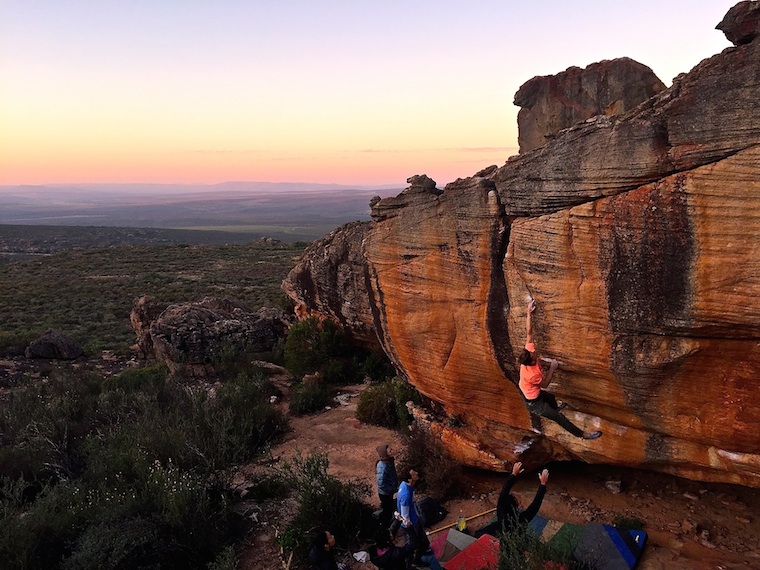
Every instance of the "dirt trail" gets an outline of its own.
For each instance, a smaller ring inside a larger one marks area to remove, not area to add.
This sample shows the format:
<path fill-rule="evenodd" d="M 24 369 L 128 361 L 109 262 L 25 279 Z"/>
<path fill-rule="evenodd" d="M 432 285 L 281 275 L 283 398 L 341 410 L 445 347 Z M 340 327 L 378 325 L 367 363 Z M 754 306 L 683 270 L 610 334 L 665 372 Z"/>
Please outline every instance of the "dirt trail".
<path fill-rule="evenodd" d="M 594 466 L 577 463 L 549 464 L 550 476 L 547 493 L 539 514 L 557 520 L 581 524 L 592 521 L 612 524 L 616 517 L 637 518 L 644 522 L 649 540 L 638 570 L 715 570 L 760 569 L 760 492 L 739 486 L 694 482 L 663 474 L 616 467 Z M 354 417 L 358 395 L 364 386 L 350 386 L 343 390 L 349 397 L 344 405 L 337 404 L 331 410 L 315 415 L 290 419 L 291 432 L 271 451 L 274 458 L 287 459 L 299 450 L 305 454 L 315 449 L 328 453 L 331 473 L 340 478 L 358 478 L 374 484 L 375 447 L 384 442 L 400 450 L 403 445 L 402 435 L 390 430 L 359 423 Z M 275 539 L 276 529 L 282 528 L 283 513 L 293 508 L 292 504 L 280 502 L 266 504 L 259 516 L 260 524 L 251 536 L 240 567 L 244 570 L 256 570 L 285 568 Z M 468 517 L 494 508 L 504 475 L 478 471 L 466 471 L 467 497 L 445 503 L 450 515 L 435 528 L 452 523 L 460 516 Z M 538 484 L 536 474 L 525 473 L 515 487 L 515 493 L 523 505 L 530 502 Z M 343 560 L 353 569 L 372 570 L 374 565 L 355 562 L 347 552 Z M 468 522 L 469 529 L 477 529 L 491 518 L 490 514 Z M 367 498 L 371 505 L 378 504 L 373 485 L 373 495 Z"/>

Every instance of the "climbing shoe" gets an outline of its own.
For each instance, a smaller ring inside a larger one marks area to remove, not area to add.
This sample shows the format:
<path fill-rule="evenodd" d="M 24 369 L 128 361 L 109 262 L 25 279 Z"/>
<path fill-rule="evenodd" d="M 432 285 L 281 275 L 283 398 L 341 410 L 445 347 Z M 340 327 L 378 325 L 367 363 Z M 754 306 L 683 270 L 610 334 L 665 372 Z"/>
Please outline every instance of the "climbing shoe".
<path fill-rule="evenodd" d="M 591 432 L 587 432 L 583 434 L 583 439 L 591 440 L 596 439 L 602 436 L 602 432 L 600 431 L 595 431 Z"/>

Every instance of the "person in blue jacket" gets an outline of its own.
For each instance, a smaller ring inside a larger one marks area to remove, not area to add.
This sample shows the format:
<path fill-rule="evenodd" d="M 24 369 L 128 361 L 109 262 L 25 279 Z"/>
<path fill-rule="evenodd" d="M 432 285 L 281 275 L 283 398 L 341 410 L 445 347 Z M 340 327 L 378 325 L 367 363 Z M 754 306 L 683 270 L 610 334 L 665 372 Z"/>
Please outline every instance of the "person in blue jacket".
<path fill-rule="evenodd" d="M 427 566 L 433 570 L 441 570 L 440 564 L 432 551 L 425 531 L 414 502 L 414 489 L 420 478 L 418 473 L 413 467 L 402 471 L 403 480 L 400 484 L 397 496 L 397 506 L 400 520 L 405 531 L 405 544 L 416 543 L 415 556 L 415 562 Z"/>
<path fill-rule="evenodd" d="M 399 485 L 398 477 L 395 465 L 395 458 L 391 448 L 387 443 L 376 447 L 379 458 L 376 464 L 376 477 L 378 490 L 378 494 L 382 511 L 380 517 L 380 527 L 388 529 L 393 519 L 394 505 L 394 495 Z"/>

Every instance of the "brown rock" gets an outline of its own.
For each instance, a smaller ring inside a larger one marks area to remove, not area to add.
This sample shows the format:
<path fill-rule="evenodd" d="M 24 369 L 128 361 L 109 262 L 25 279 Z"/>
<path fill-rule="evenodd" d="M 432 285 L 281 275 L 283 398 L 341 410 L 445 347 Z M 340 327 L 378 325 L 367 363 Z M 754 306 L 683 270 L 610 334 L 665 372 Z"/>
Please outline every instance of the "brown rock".
<path fill-rule="evenodd" d="M 316 312 L 333 318 L 358 338 L 368 338 L 372 330 L 398 371 L 443 411 L 441 416 L 463 418 L 464 427 L 446 431 L 433 416 L 429 420 L 453 455 L 481 468 L 502 469 L 519 458 L 529 470 L 552 458 L 650 468 L 690 478 L 760 486 L 760 403 L 756 373 L 760 366 L 760 170 L 760 42 L 750 42 L 709 58 L 645 103 L 621 115 L 600 117 L 563 131 L 544 146 L 438 190 L 429 177 L 412 177 L 407 191 L 374 204 L 371 223 L 339 229 L 309 252 L 285 286 L 304 314 Z M 531 296 L 538 302 L 533 328 L 540 354 L 563 361 L 550 390 L 570 405 L 563 413 L 583 429 L 604 431 L 601 440 L 579 440 L 545 419 L 541 434 L 534 433 L 518 388 L 515 355 L 524 347 L 525 306 Z M 329 271 L 352 270 L 336 285 Z"/>
<path fill-rule="evenodd" d="M 532 216 L 550 213 L 599 198 L 629 191 L 672 174 L 719 161 L 756 144 L 760 136 L 760 123 L 757 119 L 757 103 L 760 99 L 760 42 L 752 42 L 726 51 L 703 61 L 690 72 L 675 79 L 673 85 L 626 114 L 612 117 L 600 116 L 564 131 L 541 148 L 511 159 L 488 177 L 495 183 L 507 215 Z"/>
<path fill-rule="evenodd" d="M 72 360 L 81 356 L 84 352 L 83 347 L 70 337 L 54 329 L 47 329 L 41 336 L 31 342 L 25 351 L 26 358 L 34 358 L 64 360 Z"/>
<path fill-rule="evenodd" d="M 561 73 L 552 76 L 536 77 L 523 84 L 515 95 L 514 104 L 521 108 L 518 114 L 518 140 L 521 154 L 543 146 L 561 130 L 598 115 L 617 115 L 628 111 L 666 88 L 649 67 L 628 58 L 621 58 L 592 64 L 584 69 L 572 67 Z"/>
<path fill-rule="evenodd" d="M 723 31 L 727 39 L 735 45 L 739 45 L 748 43 L 754 40 L 760 33 L 760 3 L 754 0 L 750 0 L 740 2 L 730 9 L 722 20 L 716 27 L 716 29 Z"/>
<path fill-rule="evenodd" d="M 342 326 L 355 342 L 369 348 L 379 350 L 380 346 L 377 335 L 374 311 L 375 303 L 367 284 L 369 277 L 363 255 L 362 243 L 369 225 L 365 222 L 354 222 L 338 228 L 308 248 L 302 258 L 283 283 L 283 291 L 296 301 L 295 313 L 300 320 L 312 316 L 331 319 Z"/>
<path fill-rule="evenodd" d="M 134 300 L 130 318 L 131 325 L 137 336 L 137 346 L 140 352 L 141 357 L 146 358 L 153 353 L 152 341 L 149 330 L 151 324 L 170 304 L 161 302 L 149 295 L 145 295 Z"/>
<path fill-rule="evenodd" d="M 255 313 L 239 302 L 224 299 L 206 298 L 199 302 L 174 305 L 168 307 L 146 326 L 138 311 L 133 311 L 133 322 L 139 323 L 140 333 L 138 342 L 143 349 L 150 349 L 151 355 L 161 362 L 166 363 L 173 373 L 181 367 L 187 375 L 198 378 L 211 378 L 215 375 L 214 364 L 224 357 L 225 351 L 266 352 L 272 350 L 276 343 L 287 334 L 288 320 L 279 309 L 264 308 Z M 150 307 L 150 303 L 135 303 L 141 307 Z M 141 313 L 152 314 L 149 308 Z"/>

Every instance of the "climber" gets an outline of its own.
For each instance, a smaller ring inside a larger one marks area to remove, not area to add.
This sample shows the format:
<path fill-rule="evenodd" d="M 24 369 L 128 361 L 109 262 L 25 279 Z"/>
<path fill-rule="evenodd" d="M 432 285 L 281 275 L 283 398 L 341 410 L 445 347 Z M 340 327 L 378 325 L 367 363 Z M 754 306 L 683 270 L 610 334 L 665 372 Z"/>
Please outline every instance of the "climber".
<path fill-rule="evenodd" d="M 532 328 L 532 315 L 536 308 L 535 300 L 531 299 L 527 307 L 526 326 L 527 338 L 525 346 L 519 358 L 520 368 L 520 377 L 519 386 L 525 400 L 526 406 L 529 412 L 538 416 L 542 416 L 554 421 L 566 430 L 577 437 L 585 439 L 596 439 L 602 435 L 602 431 L 584 432 L 559 412 L 566 404 L 558 404 L 555 397 L 544 390 L 550 383 L 558 364 L 556 360 L 551 361 L 548 374 L 544 377 L 543 372 L 539 364 L 534 342 Z"/>

